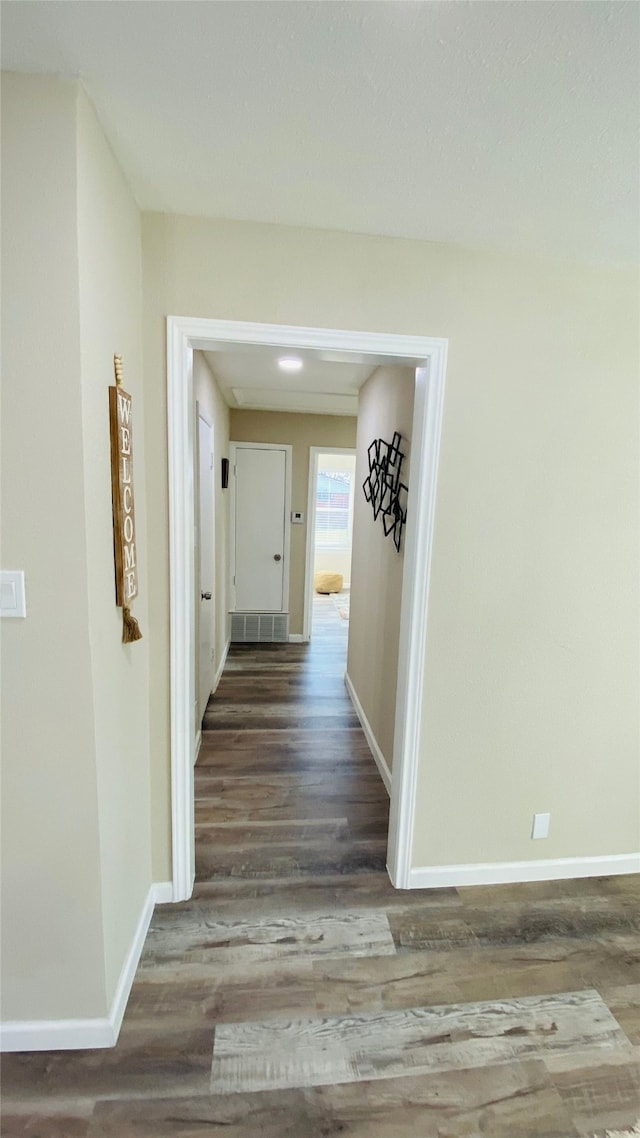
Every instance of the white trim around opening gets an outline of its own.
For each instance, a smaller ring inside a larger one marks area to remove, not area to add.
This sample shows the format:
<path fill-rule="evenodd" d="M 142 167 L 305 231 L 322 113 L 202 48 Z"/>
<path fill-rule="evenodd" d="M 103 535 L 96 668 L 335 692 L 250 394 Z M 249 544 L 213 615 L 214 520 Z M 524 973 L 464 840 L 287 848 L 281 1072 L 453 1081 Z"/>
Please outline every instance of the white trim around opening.
<path fill-rule="evenodd" d="M 167 322 L 170 566 L 171 696 L 171 800 L 173 863 L 173 901 L 190 898 L 194 881 L 193 753 L 195 734 L 193 719 L 195 674 L 193 645 L 195 621 L 193 530 L 194 508 L 193 462 L 194 444 L 193 384 L 193 350 L 218 346 L 222 343 L 247 344 L 327 351 L 370 364 L 398 364 L 417 368 L 412 447 L 411 502 L 406 529 L 401 620 L 398 685 L 387 869 L 396 888 L 411 888 L 411 863 L 429 585 L 439 447 L 442 421 L 447 352 L 446 339 L 169 316 Z"/>

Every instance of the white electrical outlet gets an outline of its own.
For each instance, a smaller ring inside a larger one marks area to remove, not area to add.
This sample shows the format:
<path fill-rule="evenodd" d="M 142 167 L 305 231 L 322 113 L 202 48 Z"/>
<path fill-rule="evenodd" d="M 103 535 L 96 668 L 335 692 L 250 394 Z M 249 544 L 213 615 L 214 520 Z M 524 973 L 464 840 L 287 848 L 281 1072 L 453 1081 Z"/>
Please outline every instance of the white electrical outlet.
<path fill-rule="evenodd" d="M 532 839 L 544 839 L 549 836 L 550 824 L 550 813 L 538 813 L 533 815 L 533 823 L 531 835 Z"/>
<path fill-rule="evenodd" d="M 4 618 L 26 618 L 25 571 L 5 571 L 0 571 L 0 616 Z"/>

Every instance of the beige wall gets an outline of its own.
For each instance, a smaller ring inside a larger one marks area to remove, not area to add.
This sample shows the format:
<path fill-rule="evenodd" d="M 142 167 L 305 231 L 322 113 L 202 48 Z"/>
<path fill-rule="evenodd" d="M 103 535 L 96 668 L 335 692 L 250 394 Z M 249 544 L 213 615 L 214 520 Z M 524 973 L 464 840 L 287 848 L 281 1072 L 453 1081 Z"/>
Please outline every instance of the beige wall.
<path fill-rule="evenodd" d="M 560 856 L 633 851 L 639 842 L 638 683 L 638 410 L 637 273 L 465 250 L 455 246 L 254 224 L 148 214 L 143 219 L 145 278 L 145 370 L 150 542 L 155 552 L 150 594 L 153 640 L 152 713 L 166 702 L 168 686 L 165 316 L 174 314 L 448 337 L 449 358 L 437 505 L 425 683 L 422 759 L 414 858 L 416 864 Z M 532 843 L 528 837 L 533 810 L 552 810 L 552 838 Z M 169 827 L 156 844 L 156 874 L 167 876 Z M 169 750 L 163 737 L 153 759 L 166 770 Z"/>
<path fill-rule="evenodd" d="M 107 388 L 113 381 L 112 353 L 124 353 L 128 389 L 134 394 L 136 501 L 142 596 L 135 608 L 147 637 L 143 394 L 141 384 L 141 267 L 139 216 L 85 97 L 75 84 L 8 74 L 2 78 L 2 276 L 2 565 L 27 571 L 27 619 L 2 622 L 2 847 L 3 1019 L 13 1020 L 105 1017 L 150 884 L 147 640 L 130 646 L 121 645 L 121 613 L 115 609 Z"/>
<path fill-rule="evenodd" d="M 144 419 L 141 328 L 142 290 L 140 214 L 87 99 L 81 90 L 78 101 L 78 215 L 82 412 L 89 618 L 98 794 L 107 1002 L 113 998 L 122 965 L 132 940 L 151 880 L 148 656 L 149 648 Z M 108 431 L 107 387 L 114 383 L 113 353 L 123 355 L 125 388 L 133 397 L 133 462 L 136 522 L 136 547 L 139 593 L 131 608 L 144 633 L 141 642 L 122 644 L 122 610 L 115 605 L 110 457 Z"/>
<path fill-rule="evenodd" d="M 7 74 L 2 76 L 2 566 L 26 571 L 27 619 L 2 622 L 2 1013 L 4 1020 L 104 1014 L 105 1007 L 98 815 L 87 583 L 79 323 L 78 243 L 76 215 L 76 91 L 73 85 Z"/>
<path fill-rule="evenodd" d="M 357 443 L 356 492 L 354 507 L 354 529 L 348 663 L 346 669 L 388 767 L 392 769 L 401 603 L 404 561 L 404 548 L 396 550 L 392 535 L 385 536 L 381 516 L 374 520 L 372 509 L 361 488 L 369 470 L 367 449 L 375 439 L 382 438 L 390 442 L 395 431 L 401 433 L 404 458 L 401 471 L 402 480 L 409 485 L 415 378 L 415 370 L 398 367 L 379 367 L 360 390 Z"/>
<path fill-rule="evenodd" d="M 290 590 L 290 634 L 303 633 L 309 469 L 310 446 L 343 447 L 355 447 L 356 421 L 355 417 L 234 410 L 231 410 L 231 437 L 233 441 L 292 444 L 292 493 L 291 510 L 305 513 L 305 525 L 291 525 Z"/>
<path fill-rule="evenodd" d="M 193 358 L 193 377 L 195 398 L 209 421 L 213 424 L 214 436 L 215 550 L 214 581 L 215 613 L 215 667 L 216 673 L 229 644 L 230 622 L 228 611 L 229 518 L 229 490 L 221 487 L 221 458 L 229 458 L 229 427 L 230 415 L 228 406 L 222 397 L 217 383 L 202 352 L 195 350 Z"/>

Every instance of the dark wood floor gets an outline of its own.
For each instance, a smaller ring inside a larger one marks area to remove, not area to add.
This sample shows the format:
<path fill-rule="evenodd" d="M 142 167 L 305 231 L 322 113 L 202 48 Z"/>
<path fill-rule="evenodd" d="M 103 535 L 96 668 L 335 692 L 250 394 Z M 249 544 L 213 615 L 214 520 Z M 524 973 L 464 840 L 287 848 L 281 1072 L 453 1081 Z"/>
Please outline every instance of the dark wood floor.
<path fill-rule="evenodd" d="M 407 893 L 392 890 L 384 866 L 389 802 L 346 694 L 342 678 L 347 628 L 330 599 L 318 599 L 316 633 L 311 646 L 235 646 L 205 718 L 203 744 L 196 770 L 197 882 L 191 902 L 157 907 L 115 1050 L 6 1056 L 3 1065 L 4 1138 L 211 1138 L 327 1138 L 581 1138 L 631 1126 L 640 1115 L 640 881 L 631 877 Z"/>

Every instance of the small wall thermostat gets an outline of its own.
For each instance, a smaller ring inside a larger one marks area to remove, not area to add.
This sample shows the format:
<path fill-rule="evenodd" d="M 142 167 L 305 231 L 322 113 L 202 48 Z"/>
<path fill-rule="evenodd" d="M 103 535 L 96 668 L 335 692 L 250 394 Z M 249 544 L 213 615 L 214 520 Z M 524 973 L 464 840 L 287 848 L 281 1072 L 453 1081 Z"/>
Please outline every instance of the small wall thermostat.
<path fill-rule="evenodd" d="M 303 512 L 293 511 L 292 510 L 291 519 L 292 524 L 304 524 L 305 516 Z"/>

